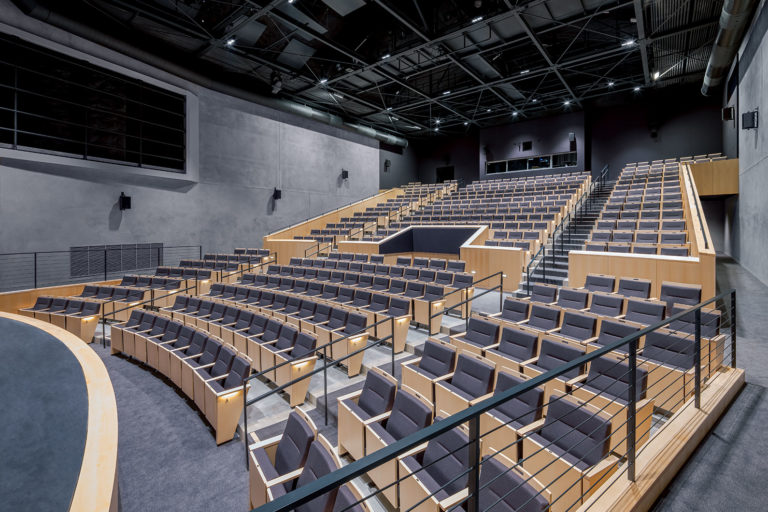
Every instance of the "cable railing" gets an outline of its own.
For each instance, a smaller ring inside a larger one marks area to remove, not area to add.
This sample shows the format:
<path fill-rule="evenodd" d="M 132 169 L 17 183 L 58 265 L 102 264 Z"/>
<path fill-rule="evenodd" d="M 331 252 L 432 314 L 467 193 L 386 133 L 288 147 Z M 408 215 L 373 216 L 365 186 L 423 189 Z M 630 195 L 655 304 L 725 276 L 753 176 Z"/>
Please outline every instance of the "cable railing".
<path fill-rule="evenodd" d="M 669 428 L 683 428 L 681 415 L 690 408 L 701 409 L 704 387 L 736 366 L 736 290 L 728 290 L 613 342 L 598 347 L 555 368 L 525 379 L 483 400 L 366 455 L 258 507 L 259 512 L 281 512 L 292 510 L 360 477 L 395 461 L 401 472 L 374 481 L 375 489 L 359 492 L 355 502 L 338 511 L 383 499 L 394 489 L 401 511 L 408 512 L 430 503 L 443 510 L 487 510 L 510 498 L 519 511 L 536 499 L 536 508 L 557 511 L 576 510 L 591 496 L 598 499 L 624 477 L 631 482 L 639 479 L 638 455 L 659 453 L 660 434 Z M 539 418 L 533 421 L 523 419 L 530 411 L 516 413 L 490 426 L 483 418 L 515 400 L 523 401 L 544 389 L 552 389 L 548 401 L 531 406 Z M 645 353 L 651 336 L 664 336 L 669 351 L 689 357 L 690 368 L 656 361 Z M 584 369 L 589 365 L 591 373 L 599 359 L 605 372 L 626 385 L 617 390 L 609 386 L 593 387 Z M 729 325 L 722 325 L 718 317 L 703 321 L 717 303 L 725 304 L 730 301 Z M 694 318 L 692 331 L 672 331 L 672 325 Z M 443 451 L 430 451 L 431 442 L 439 438 Z M 730 331 L 730 352 L 724 333 Z M 565 393 L 557 387 L 567 379 Z M 573 372 L 579 373 L 579 379 L 570 378 Z M 707 338 L 702 335 L 704 331 L 714 334 Z"/>
<path fill-rule="evenodd" d="M 479 284 L 497 277 L 499 278 L 499 284 L 489 288 L 484 288 L 483 292 L 473 295 L 451 306 L 445 308 L 435 313 L 431 313 L 436 302 L 445 302 L 446 298 L 452 295 L 466 290 L 466 288 L 458 288 L 445 294 L 439 299 L 429 301 L 429 311 L 430 311 L 428 328 L 430 336 L 437 334 L 432 331 L 432 320 L 450 312 L 467 304 L 471 304 L 472 301 L 497 290 L 499 295 L 499 310 L 502 310 L 504 297 L 503 288 L 503 284 L 505 275 L 501 270 L 472 283 L 472 287 L 476 287 Z M 467 312 L 465 316 L 465 326 L 467 328 L 470 316 Z"/>

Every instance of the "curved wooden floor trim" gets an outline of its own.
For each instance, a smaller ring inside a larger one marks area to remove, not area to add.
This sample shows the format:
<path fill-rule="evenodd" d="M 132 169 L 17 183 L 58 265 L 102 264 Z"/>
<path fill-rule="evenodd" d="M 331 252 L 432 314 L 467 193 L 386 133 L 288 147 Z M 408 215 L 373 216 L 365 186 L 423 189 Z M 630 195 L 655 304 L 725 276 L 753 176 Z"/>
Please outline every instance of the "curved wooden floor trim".
<path fill-rule="evenodd" d="M 83 458 L 77 483 L 70 507 L 70 511 L 89 511 L 102 512 L 117 510 L 117 473 L 118 419 L 116 401 L 112 384 L 105 366 L 97 354 L 86 344 L 76 336 L 61 328 L 42 321 L 19 315 L 0 312 L 0 316 L 21 322 L 37 328 L 57 338 L 70 350 L 80 363 L 87 384 L 88 404 L 87 432 Z"/>

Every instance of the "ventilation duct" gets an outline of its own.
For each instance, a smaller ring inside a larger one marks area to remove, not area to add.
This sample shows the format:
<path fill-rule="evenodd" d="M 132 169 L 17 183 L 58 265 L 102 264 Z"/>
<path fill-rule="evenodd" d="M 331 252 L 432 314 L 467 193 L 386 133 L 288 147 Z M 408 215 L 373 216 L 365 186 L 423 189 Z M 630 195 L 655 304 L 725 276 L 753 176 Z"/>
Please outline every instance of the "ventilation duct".
<path fill-rule="evenodd" d="M 751 14 L 759 0 L 725 0 L 719 22 L 720 26 L 708 63 L 701 90 L 702 94 L 706 96 L 712 93 L 715 88 L 721 84 L 726 77 L 732 62 L 738 50 L 743 36 L 747 29 Z"/>
<path fill-rule="evenodd" d="M 122 41 L 58 14 L 34 0 L 13 0 L 13 3 L 27 15 L 43 22 L 59 28 L 65 31 L 116 51 L 197 84 L 215 91 L 264 105 L 284 112 L 291 113 L 381 141 L 394 146 L 408 147 L 407 139 L 358 124 L 346 122 L 339 116 L 288 100 L 263 96 L 216 81 L 157 56 L 127 44 Z"/>

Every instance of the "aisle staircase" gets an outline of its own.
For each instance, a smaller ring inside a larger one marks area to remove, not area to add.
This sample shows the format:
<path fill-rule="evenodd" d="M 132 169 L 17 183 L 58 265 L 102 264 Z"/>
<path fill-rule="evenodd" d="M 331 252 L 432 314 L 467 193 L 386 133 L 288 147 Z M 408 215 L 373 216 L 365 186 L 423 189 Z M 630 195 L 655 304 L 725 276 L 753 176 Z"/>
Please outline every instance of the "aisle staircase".
<path fill-rule="evenodd" d="M 549 240 L 544 249 L 531 264 L 529 273 L 524 272 L 520 283 L 519 295 L 527 295 L 528 283 L 547 283 L 559 286 L 567 285 L 568 275 L 568 253 L 573 250 L 582 250 L 596 224 L 600 212 L 610 196 L 616 182 L 606 180 L 586 197 L 571 219 L 564 224 L 562 231 L 558 231 L 554 238 Z"/>

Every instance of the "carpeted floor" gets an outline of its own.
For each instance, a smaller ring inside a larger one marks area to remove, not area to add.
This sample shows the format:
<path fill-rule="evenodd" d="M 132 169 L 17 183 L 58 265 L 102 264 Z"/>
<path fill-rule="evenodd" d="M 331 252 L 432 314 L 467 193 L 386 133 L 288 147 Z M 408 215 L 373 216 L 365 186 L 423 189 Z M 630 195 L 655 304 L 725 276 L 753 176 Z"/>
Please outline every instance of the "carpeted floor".
<path fill-rule="evenodd" d="M 123 357 L 109 355 L 109 350 L 96 343 L 91 345 L 104 361 L 112 380 L 117 400 L 119 425 L 118 467 L 120 487 L 120 501 L 123 512 L 170 512 L 177 511 L 248 510 L 248 474 L 246 470 L 243 445 L 238 439 L 217 447 L 211 430 L 192 404 L 188 403 L 172 384 L 163 380 L 159 375 Z"/>
<path fill-rule="evenodd" d="M 765 487 L 765 476 L 768 472 L 768 445 L 765 441 L 765 427 L 768 423 L 768 357 L 767 342 L 764 335 L 768 306 L 768 288 L 731 259 L 718 259 L 717 268 L 718 292 L 737 288 L 737 366 L 746 369 L 747 384 L 726 413 L 700 446 L 655 505 L 654 511 L 697 511 L 768 510 L 768 493 Z"/>

